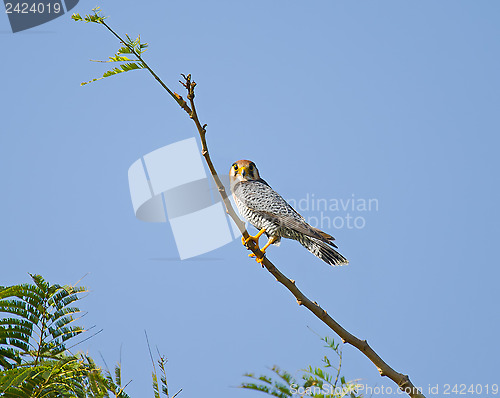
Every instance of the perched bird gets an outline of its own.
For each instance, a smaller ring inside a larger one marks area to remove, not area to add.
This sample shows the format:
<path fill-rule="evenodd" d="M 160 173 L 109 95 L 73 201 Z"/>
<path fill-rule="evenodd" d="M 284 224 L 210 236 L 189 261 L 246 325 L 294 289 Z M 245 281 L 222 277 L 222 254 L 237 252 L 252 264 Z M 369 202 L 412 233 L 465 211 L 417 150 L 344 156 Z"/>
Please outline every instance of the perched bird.
<path fill-rule="evenodd" d="M 263 254 L 271 244 L 279 245 L 281 237 L 296 240 L 314 255 L 330 265 L 341 265 L 348 264 L 348 260 L 335 250 L 336 246 L 333 242 L 334 238 L 328 234 L 309 225 L 304 218 L 296 211 L 260 177 L 258 170 L 254 163 L 248 160 L 239 160 L 232 165 L 230 171 L 230 180 L 231 190 L 237 207 L 241 215 L 260 231 L 255 235 L 241 241 L 246 245 L 252 239 L 257 246 L 262 233 L 267 235 L 269 241 L 260 249 Z M 257 261 L 261 263 L 264 259 L 258 257 Z"/>

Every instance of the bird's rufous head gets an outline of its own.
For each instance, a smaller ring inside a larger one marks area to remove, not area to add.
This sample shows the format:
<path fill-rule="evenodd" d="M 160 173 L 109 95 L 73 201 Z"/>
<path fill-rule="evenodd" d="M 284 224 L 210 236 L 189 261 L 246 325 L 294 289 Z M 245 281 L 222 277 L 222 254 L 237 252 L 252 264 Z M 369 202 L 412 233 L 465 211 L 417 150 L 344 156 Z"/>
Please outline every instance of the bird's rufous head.
<path fill-rule="evenodd" d="M 256 166 L 252 161 L 246 160 L 240 160 L 232 164 L 229 174 L 230 176 L 231 185 L 238 183 L 236 182 L 257 180 L 260 179 L 258 170 Z"/>

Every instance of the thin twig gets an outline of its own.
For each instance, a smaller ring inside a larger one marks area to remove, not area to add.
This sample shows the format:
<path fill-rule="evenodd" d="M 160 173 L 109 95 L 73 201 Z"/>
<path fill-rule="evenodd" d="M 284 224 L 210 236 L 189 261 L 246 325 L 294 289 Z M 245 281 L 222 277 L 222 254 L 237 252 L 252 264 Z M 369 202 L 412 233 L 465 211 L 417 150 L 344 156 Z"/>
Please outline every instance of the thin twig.
<path fill-rule="evenodd" d="M 144 66 L 161 86 L 167 91 L 178 104 L 182 108 L 188 113 L 192 112 L 187 105 L 187 103 L 183 100 L 181 96 L 171 91 L 165 84 L 156 74 L 143 59 L 140 54 L 137 53 L 134 48 L 121 38 L 117 33 L 112 30 L 112 28 L 103 21 L 99 22 L 106 27 L 117 39 L 131 51 Z"/>
<path fill-rule="evenodd" d="M 175 395 L 174 393 L 174 396 L 171 397 L 174 398 L 181 392 L 182 392 L 182 387 Z"/>
<path fill-rule="evenodd" d="M 148 337 L 147 332 L 148 331 L 144 330 L 147 344 L 149 353 L 150 355 L 150 359 L 151 359 L 154 372 L 156 373 L 155 366 L 155 364 L 154 359 L 152 354 L 150 345 Z"/>

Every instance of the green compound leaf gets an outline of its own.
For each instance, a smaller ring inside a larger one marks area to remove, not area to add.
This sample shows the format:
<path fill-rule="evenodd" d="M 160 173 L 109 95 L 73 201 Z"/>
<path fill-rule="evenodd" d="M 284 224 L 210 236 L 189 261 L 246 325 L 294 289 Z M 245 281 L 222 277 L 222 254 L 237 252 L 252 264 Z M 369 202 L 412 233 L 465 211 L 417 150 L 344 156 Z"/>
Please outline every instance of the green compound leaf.
<path fill-rule="evenodd" d="M 102 24 L 103 22 L 107 17 L 101 15 L 101 12 L 100 7 L 97 7 L 91 10 L 95 13 L 90 15 L 85 15 L 85 17 L 81 17 L 79 13 L 75 13 L 70 17 L 75 21 L 82 21 L 86 23 L 90 22 L 94 23 L 98 23 Z"/>
<path fill-rule="evenodd" d="M 127 72 L 133 70 L 144 69 L 145 65 L 143 63 L 129 62 L 131 63 L 126 63 L 105 72 L 102 77 L 90 80 L 90 81 L 81 83 L 81 86 L 100 80 L 101 80 L 107 77 L 115 75 L 120 73 Z"/>

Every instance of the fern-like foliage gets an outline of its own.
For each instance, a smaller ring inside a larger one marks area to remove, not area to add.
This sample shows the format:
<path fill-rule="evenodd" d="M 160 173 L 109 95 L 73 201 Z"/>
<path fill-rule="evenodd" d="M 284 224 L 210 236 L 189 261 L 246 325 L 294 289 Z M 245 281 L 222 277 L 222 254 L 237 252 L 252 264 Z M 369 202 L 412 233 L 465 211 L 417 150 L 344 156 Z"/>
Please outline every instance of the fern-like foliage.
<path fill-rule="evenodd" d="M 62 355 L 60 359 L 45 359 L 36 364 L 28 362 L 0 373 L 0 396 L 7 398 L 58 398 L 62 397 L 81 398 L 130 398 L 124 391 L 125 386 L 121 386 L 121 368 L 119 364 L 115 369 L 115 380 L 108 371 L 102 371 L 89 356 L 80 354 L 74 355 Z"/>
<path fill-rule="evenodd" d="M 117 366 L 114 380 L 109 372 L 101 370 L 90 357 L 81 353 L 71 354 L 65 344 L 85 331 L 82 327 L 73 325 L 81 311 L 74 304 L 87 290 L 83 287 L 52 285 L 44 280 L 40 275 L 31 275 L 33 283 L 4 287 L 0 287 L 0 396 L 7 398 L 59 398 L 63 397 L 78 398 L 129 398 L 121 384 L 121 368 Z"/>
<path fill-rule="evenodd" d="M 159 360 L 158 358 L 157 363 L 155 366 L 155 361 L 152 354 L 147 333 L 145 333 L 149 352 L 152 363 L 152 385 L 154 396 L 156 398 L 161 398 L 162 395 L 167 398 L 174 398 L 183 391 L 181 389 L 171 397 L 170 397 L 169 392 L 166 373 L 166 367 L 167 359 L 163 354 L 162 356 L 157 349 Z M 158 379 L 158 375 L 156 365 L 160 370 L 160 376 Z M 157 381 L 160 380 L 160 382 Z"/>
<path fill-rule="evenodd" d="M 292 397 L 292 389 L 296 382 L 292 375 L 285 371 L 283 371 L 277 366 L 275 365 L 269 370 L 279 377 L 274 381 L 273 378 L 265 375 L 256 376 L 254 373 L 246 373 L 244 376 L 254 380 L 254 382 L 243 383 L 240 387 L 242 388 L 260 391 L 279 398 Z"/>
<path fill-rule="evenodd" d="M 80 352 L 73 355 L 66 346 L 67 341 L 85 332 L 82 327 L 73 325 L 81 311 L 74 304 L 87 289 L 83 287 L 52 285 L 44 280 L 40 275 L 31 275 L 33 283 L 17 285 L 6 287 L 0 286 L 0 398 L 131 398 L 124 391 L 128 384 L 122 385 L 121 363 L 116 364 L 114 374 L 97 366 L 92 357 Z M 161 372 L 158 378 L 153 357 L 153 392 L 155 397 L 175 398 L 182 390 L 170 397 L 168 389 L 165 366 L 167 359 L 159 354 L 158 365 Z"/>
<path fill-rule="evenodd" d="M 93 14 L 88 14 L 84 16 L 86 17 L 81 17 L 80 14 L 74 13 L 71 18 L 76 21 L 81 21 L 87 23 L 89 22 L 103 24 L 105 19 L 107 18 L 100 13 L 102 12 L 100 8 L 100 7 L 96 7 L 91 10 Z"/>
<path fill-rule="evenodd" d="M 65 356 L 58 359 L 45 359 L 41 360 L 36 364 L 29 362 L 7 370 L 0 374 L 0 390 L 2 397 L 11 398 L 61 397 L 65 396 L 82 398 L 86 397 L 83 377 L 85 370 L 81 365 L 79 358 L 71 356 Z"/>
<path fill-rule="evenodd" d="M 285 398 L 294 396 L 299 397 L 328 398 L 341 398 L 345 397 L 354 398 L 362 397 L 356 391 L 356 381 L 346 381 L 344 377 L 340 375 L 342 359 L 342 354 L 338 344 L 335 344 L 334 340 L 328 337 L 321 339 L 326 343 L 326 347 L 332 349 L 339 358 L 339 362 L 337 367 L 332 365 L 328 356 L 323 357 L 322 366 L 318 367 L 309 366 L 301 371 L 301 380 L 299 381 L 293 377 L 291 373 L 282 370 L 276 365 L 270 368 L 271 376 L 263 375 L 258 376 L 253 373 L 247 373 L 243 375 L 253 381 L 241 383 L 240 388 L 259 391 L 278 398 Z"/>
<path fill-rule="evenodd" d="M 110 397 L 121 398 L 131 398 L 125 392 L 124 390 L 129 383 L 122 385 L 121 363 L 119 363 L 115 366 L 114 373 L 114 378 L 109 370 L 103 370 L 98 367 L 93 360 L 93 359 L 86 355 L 82 355 L 85 361 L 86 373 L 84 380 L 87 395 L 85 397 L 92 398 Z"/>
<path fill-rule="evenodd" d="M 81 310 L 71 305 L 79 299 L 79 295 L 87 290 L 83 287 L 52 285 L 47 282 L 39 275 L 31 275 L 33 284 L 24 284 L 7 287 L 0 287 L 0 315 L 8 314 L 0 319 L 0 369 L 10 369 L 25 362 L 33 362 L 36 366 L 42 359 L 54 359 L 66 349 L 65 343 L 70 339 L 80 334 L 85 330 L 81 327 L 72 325 Z"/>

